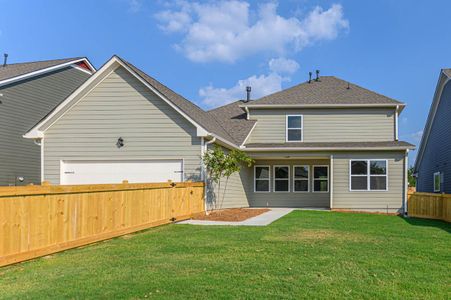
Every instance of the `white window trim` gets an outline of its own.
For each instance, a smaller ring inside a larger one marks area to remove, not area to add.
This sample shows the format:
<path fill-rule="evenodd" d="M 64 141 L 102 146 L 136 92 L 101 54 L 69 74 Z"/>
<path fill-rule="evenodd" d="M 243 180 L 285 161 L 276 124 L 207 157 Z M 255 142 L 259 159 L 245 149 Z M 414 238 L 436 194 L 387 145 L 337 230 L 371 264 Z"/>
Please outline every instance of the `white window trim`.
<path fill-rule="evenodd" d="M 330 179 L 329 181 L 330 174 L 329 169 L 329 165 L 313 165 L 312 168 L 312 192 L 315 193 L 329 193 L 329 189 Z M 315 191 L 314 185 L 315 181 L 316 180 L 323 180 L 325 179 L 315 179 L 314 174 L 315 168 L 318 167 L 326 167 L 327 169 L 327 191 Z"/>
<path fill-rule="evenodd" d="M 254 165 L 254 177 L 253 175 L 254 181 L 254 193 L 270 193 L 271 191 L 271 169 L 270 165 Z M 256 191 L 256 179 L 257 181 L 256 174 L 256 168 L 258 167 L 263 167 L 268 168 L 268 178 L 262 179 L 258 179 L 261 180 L 268 180 L 268 191 Z"/>
<path fill-rule="evenodd" d="M 273 165 L 273 192 L 276 193 L 290 193 L 290 166 L 288 165 Z M 276 178 L 276 174 L 275 169 L 278 167 L 287 167 L 288 171 L 288 177 L 287 179 L 283 178 Z M 278 180 L 284 180 L 288 181 L 288 189 L 285 191 L 276 191 L 275 186 L 276 188 L 275 181 Z"/>
<path fill-rule="evenodd" d="M 309 193 L 310 191 L 310 165 L 293 165 L 292 180 L 293 178 L 293 187 L 292 189 L 293 193 Z M 295 168 L 297 167 L 307 167 L 307 179 L 296 179 L 295 176 Z M 295 182 L 296 180 L 305 181 L 307 181 L 307 186 L 308 190 L 306 191 L 295 191 Z"/>
<path fill-rule="evenodd" d="M 303 142 L 303 135 L 304 137 L 303 130 L 304 126 L 303 124 L 304 118 L 303 120 L 303 115 L 299 115 L 301 114 L 297 115 L 286 115 L 286 127 L 285 125 L 286 131 L 286 142 Z M 288 125 L 288 118 L 291 117 L 301 117 L 301 127 L 299 128 L 289 128 Z M 288 130 L 290 129 L 294 129 L 301 130 L 301 140 L 288 140 Z"/>
<path fill-rule="evenodd" d="M 375 159 L 350 159 L 349 162 L 349 191 L 352 192 L 386 192 L 388 191 L 389 181 L 389 174 L 388 159 L 379 159 L 373 158 Z M 386 174 L 384 175 L 371 175 L 370 172 L 370 162 L 372 161 L 385 161 L 386 165 Z M 366 161 L 367 163 L 367 174 L 365 175 L 352 175 L 351 169 L 351 165 L 353 161 Z M 386 178 L 386 188 L 382 190 L 371 190 L 370 187 L 371 180 L 371 176 L 376 177 L 381 177 L 385 176 Z M 352 189 L 351 184 L 351 178 L 354 177 L 367 177 L 367 189 L 363 189 L 355 190 L 357 189 Z"/>
<path fill-rule="evenodd" d="M 441 190 L 441 172 L 436 172 L 434 173 L 433 174 L 433 188 L 434 192 L 440 192 Z M 435 178 L 438 174 L 439 178 L 439 186 L 438 190 L 436 189 L 435 182 Z"/>

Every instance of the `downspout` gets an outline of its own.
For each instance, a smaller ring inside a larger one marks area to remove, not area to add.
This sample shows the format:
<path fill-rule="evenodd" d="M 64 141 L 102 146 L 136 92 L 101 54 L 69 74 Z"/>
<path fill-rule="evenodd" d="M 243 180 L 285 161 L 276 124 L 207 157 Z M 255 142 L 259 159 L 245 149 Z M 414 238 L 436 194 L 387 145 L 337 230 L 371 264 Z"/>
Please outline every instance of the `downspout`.
<path fill-rule="evenodd" d="M 40 174 L 40 178 L 41 184 L 44 180 L 44 138 L 40 138 L 42 139 L 34 139 L 33 141 L 36 145 L 40 146 L 40 169 L 41 167 Z"/>
<path fill-rule="evenodd" d="M 250 120 L 250 114 L 249 110 L 247 106 L 244 107 L 244 108 L 246 112 L 246 120 Z"/>
<path fill-rule="evenodd" d="M 333 175 L 334 169 L 333 170 L 334 164 L 334 157 L 332 154 L 330 157 L 330 176 L 329 174 L 330 180 L 330 210 L 334 209 L 333 208 L 333 189 L 334 179 Z"/>
<path fill-rule="evenodd" d="M 208 214 L 207 205 L 207 194 L 208 180 L 204 163 L 203 162 L 203 156 L 202 159 L 202 175 L 204 182 L 205 189 L 204 196 L 204 209 L 206 213 L 207 214 Z M 203 149 L 202 154 L 204 155 L 208 150 L 208 146 L 216 141 L 216 137 L 213 137 L 211 140 L 203 143 Z M 204 138 L 201 139 L 204 141 Z"/>
<path fill-rule="evenodd" d="M 408 191 L 408 157 L 409 149 L 406 149 L 405 157 L 404 161 L 405 165 L 405 178 L 404 191 L 403 208 L 403 212 L 404 216 L 407 216 L 408 209 L 407 205 Z"/>
<path fill-rule="evenodd" d="M 399 106 L 396 106 L 395 115 L 395 141 L 398 141 L 399 137 L 398 139 L 399 132 L 398 134 L 399 126 Z"/>

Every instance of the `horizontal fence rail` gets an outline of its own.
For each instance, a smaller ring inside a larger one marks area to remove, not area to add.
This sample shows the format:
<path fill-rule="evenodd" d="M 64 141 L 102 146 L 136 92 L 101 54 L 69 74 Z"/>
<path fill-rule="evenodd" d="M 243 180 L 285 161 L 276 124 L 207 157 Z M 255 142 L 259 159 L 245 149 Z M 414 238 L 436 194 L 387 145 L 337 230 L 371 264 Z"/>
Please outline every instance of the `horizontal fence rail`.
<path fill-rule="evenodd" d="M 168 183 L 79 185 L 75 186 L 44 186 L 0 187 L 0 266 L 14 263 L 103 240 L 179 220 L 188 219 L 194 214 L 204 211 L 203 197 L 204 193 L 204 183 L 172 183 Z"/>
<path fill-rule="evenodd" d="M 442 194 L 426 193 L 417 192 L 413 193 L 408 193 L 408 215 L 414 217 L 424 218 L 431 219 L 438 219 L 446 221 L 451 222 L 451 194 Z"/>

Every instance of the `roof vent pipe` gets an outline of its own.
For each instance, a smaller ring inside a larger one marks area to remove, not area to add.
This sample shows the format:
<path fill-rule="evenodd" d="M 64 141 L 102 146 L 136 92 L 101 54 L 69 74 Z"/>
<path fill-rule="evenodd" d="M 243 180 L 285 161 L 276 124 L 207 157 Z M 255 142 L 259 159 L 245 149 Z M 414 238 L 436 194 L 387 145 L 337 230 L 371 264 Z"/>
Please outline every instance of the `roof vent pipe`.
<path fill-rule="evenodd" d="M 6 53 L 4 53 L 4 60 L 3 67 L 6 67 L 7 63 L 8 54 Z"/>
<path fill-rule="evenodd" d="M 246 102 L 248 102 L 252 99 L 250 99 L 251 95 L 251 86 L 247 86 L 246 89 Z"/>
<path fill-rule="evenodd" d="M 308 83 L 311 83 L 312 76 L 312 72 L 309 72 L 309 78 Z"/>
<path fill-rule="evenodd" d="M 316 70 L 316 77 L 315 81 L 320 81 L 320 75 L 319 77 L 320 70 Z"/>

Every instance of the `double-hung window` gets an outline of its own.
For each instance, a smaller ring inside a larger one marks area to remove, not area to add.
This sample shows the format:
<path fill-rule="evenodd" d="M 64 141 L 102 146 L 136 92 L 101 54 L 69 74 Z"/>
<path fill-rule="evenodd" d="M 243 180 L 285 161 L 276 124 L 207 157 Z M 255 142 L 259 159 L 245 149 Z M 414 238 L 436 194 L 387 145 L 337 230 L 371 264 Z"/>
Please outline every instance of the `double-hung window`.
<path fill-rule="evenodd" d="M 350 191 L 384 191 L 388 190 L 387 160 L 350 160 Z"/>
<path fill-rule="evenodd" d="M 270 190 L 270 167 L 268 166 L 261 166 L 257 165 L 255 166 L 254 167 L 254 191 L 257 192 L 269 192 Z"/>
<path fill-rule="evenodd" d="M 326 164 L 326 166 L 313 166 L 313 192 L 328 192 L 329 190 L 329 168 Z"/>
<path fill-rule="evenodd" d="M 286 141 L 289 142 L 302 142 L 303 140 L 303 116 L 301 115 L 287 115 L 286 118 Z"/>
<path fill-rule="evenodd" d="M 309 167 L 310 166 L 307 165 L 303 166 L 294 166 L 293 169 L 293 192 L 309 192 Z"/>
<path fill-rule="evenodd" d="M 289 184 L 290 176 L 290 167 L 288 166 L 274 166 L 274 192 L 289 192 L 290 190 L 290 182 Z"/>
<path fill-rule="evenodd" d="M 441 173 L 439 172 L 435 172 L 433 175 L 433 180 L 434 192 L 440 192 L 441 190 Z"/>

